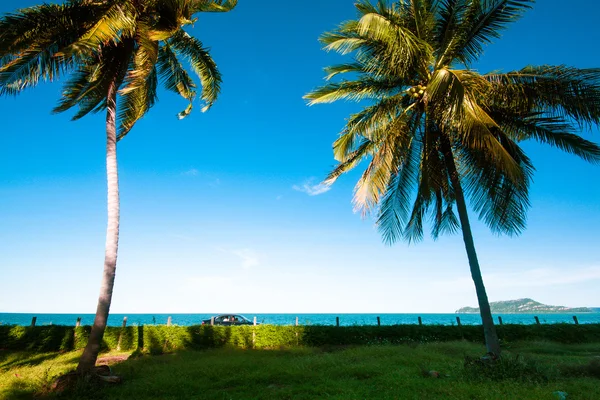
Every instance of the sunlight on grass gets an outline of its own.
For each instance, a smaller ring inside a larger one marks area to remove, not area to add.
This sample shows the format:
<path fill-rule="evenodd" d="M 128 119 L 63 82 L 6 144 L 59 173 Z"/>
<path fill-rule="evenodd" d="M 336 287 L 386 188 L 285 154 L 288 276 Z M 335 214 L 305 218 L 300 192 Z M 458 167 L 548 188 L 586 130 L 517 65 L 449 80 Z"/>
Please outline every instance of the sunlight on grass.
<path fill-rule="evenodd" d="M 448 342 L 390 346 L 329 346 L 318 348 L 296 348 L 273 350 L 247 350 L 228 348 L 199 351 L 183 351 L 157 356 L 147 355 L 113 364 L 113 371 L 124 379 L 123 384 L 115 386 L 78 388 L 72 393 L 60 397 L 70 399 L 312 399 L 318 398 L 350 399 L 551 399 L 556 391 L 568 392 L 570 398 L 600 398 L 600 388 L 595 361 L 600 354 L 600 344 L 568 345 L 545 342 L 517 342 L 507 345 L 502 365 L 492 370 L 465 367 L 465 356 L 478 360 L 485 350 L 484 346 L 466 342 Z M 10 399 L 43 397 L 46 389 L 56 376 L 75 368 L 80 352 L 63 353 L 0 352 L 0 398 Z M 102 354 L 101 359 L 118 359 L 126 353 L 112 353 Z M 439 378 L 430 376 L 431 371 L 439 374 Z"/>
<path fill-rule="evenodd" d="M 0 351 L 0 399 L 30 398 L 35 393 L 45 392 L 55 378 L 76 368 L 79 358 L 81 355 L 81 351 L 75 351 L 64 353 L 9 352 L 7 351 Z M 100 357 L 115 356 L 119 356 L 125 354 L 122 352 L 112 352 L 100 355 Z"/>

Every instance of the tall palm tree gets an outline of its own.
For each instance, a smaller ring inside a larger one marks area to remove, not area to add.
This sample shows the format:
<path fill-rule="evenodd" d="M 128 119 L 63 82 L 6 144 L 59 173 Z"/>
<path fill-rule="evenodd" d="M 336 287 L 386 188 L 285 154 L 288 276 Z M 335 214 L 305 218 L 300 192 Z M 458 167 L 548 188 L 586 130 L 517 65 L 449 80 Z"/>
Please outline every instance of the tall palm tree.
<path fill-rule="evenodd" d="M 499 356 L 500 348 L 476 253 L 467 210 L 467 200 L 480 219 L 495 233 L 518 234 L 525 228 L 529 186 L 534 167 L 518 144 L 525 140 L 533 140 L 556 147 L 594 163 L 600 162 L 600 146 L 576 135 L 578 128 L 598 124 L 600 120 L 600 70 L 555 66 L 529 66 L 517 71 L 481 74 L 470 68 L 482 54 L 484 46 L 500 36 L 499 32 L 529 9 L 534 0 L 403 0 L 392 3 L 382 0 L 374 4 L 366 0 L 356 2 L 359 18 L 342 23 L 335 31 L 324 33 L 320 39 L 326 50 L 345 54 L 354 53 L 352 62 L 326 68 L 327 81 L 340 74 L 348 74 L 350 79 L 325 84 L 306 95 L 309 104 L 328 103 L 343 99 L 370 102 L 359 112 L 351 115 L 340 136 L 334 143 L 334 156 L 339 163 L 326 180 L 330 184 L 365 158 L 370 161 L 355 188 L 354 203 L 364 213 L 376 211 L 378 227 L 385 241 L 390 244 L 400 239 L 415 241 L 422 239 L 424 224 L 429 219 L 434 239 L 443 233 L 462 232 L 481 313 L 487 351 Z"/>
<path fill-rule="evenodd" d="M 181 63 L 180 58 L 185 58 L 199 79 L 201 87 L 200 97 L 204 104 L 203 111 L 211 107 L 217 98 L 220 88 L 221 77 L 214 62 L 200 41 L 191 37 L 183 27 L 193 23 L 192 16 L 198 12 L 225 12 L 235 7 L 237 0 L 70 0 L 62 4 L 45 4 L 20 10 L 0 18 L 0 95 L 13 95 L 38 84 L 40 80 L 53 80 L 70 73 L 60 100 L 53 112 L 62 112 L 77 106 L 73 119 L 79 119 L 91 112 L 106 111 L 106 154 L 108 197 L 108 220 L 103 277 L 96 314 L 89 339 L 78 366 L 78 373 L 87 374 L 94 368 L 106 325 L 110 307 L 115 276 L 119 230 L 119 196 L 116 145 L 147 112 L 155 104 L 157 87 L 160 79 L 166 89 L 177 93 L 190 103 L 178 116 L 182 119 L 191 112 L 197 86 Z"/>

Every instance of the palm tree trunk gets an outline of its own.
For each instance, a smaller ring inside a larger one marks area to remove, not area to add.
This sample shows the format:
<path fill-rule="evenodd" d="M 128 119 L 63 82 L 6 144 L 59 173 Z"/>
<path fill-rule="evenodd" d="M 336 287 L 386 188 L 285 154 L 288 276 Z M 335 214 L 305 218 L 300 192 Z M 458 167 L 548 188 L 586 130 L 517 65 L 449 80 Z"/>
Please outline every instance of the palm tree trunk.
<path fill-rule="evenodd" d="M 78 364 L 77 372 L 81 374 L 89 374 L 95 366 L 106 326 L 111 302 L 115 276 L 118 246 L 119 228 L 119 190 L 118 186 L 116 122 L 116 102 L 117 86 L 115 78 L 109 86 L 107 98 L 106 134 L 107 134 L 106 156 L 108 204 L 108 217 L 103 276 L 95 318 L 87 344 Z"/>
<path fill-rule="evenodd" d="M 484 331 L 484 335 L 487 352 L 499 357 L 501 350 L 492 315 L 485 287 L 483 281 L 473 239 L 464 195 L 454 160 L 450 143 L 447 138 L 442 138 L 442 145 L 444 158 L 451 182 L 453 187 L 466 250 L 470 267 L 471 275 L 474 282 Z"/>

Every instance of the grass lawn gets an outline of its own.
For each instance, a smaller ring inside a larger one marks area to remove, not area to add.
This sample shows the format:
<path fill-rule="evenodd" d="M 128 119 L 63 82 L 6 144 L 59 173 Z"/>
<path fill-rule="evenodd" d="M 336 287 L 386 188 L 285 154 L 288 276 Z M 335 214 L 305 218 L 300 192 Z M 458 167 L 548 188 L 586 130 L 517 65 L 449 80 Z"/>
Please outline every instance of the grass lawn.
<path fill-rule="evenodd" d="M 219 349 L 203 351 L 183 351 L 172 354 L 134 358 L 112 365 L 113 371 L 125 381 L 120 385 L 100 387 L 82 387 L 70 394 L 64 394 L 59 398 L 76 399 L 356 399 L 558 399 L 557 391 L 568 393 L 567 399 L 600 399 L 600 344 L 565 345 L 543 342 L 514 343 L 505 351 L 503 361 L 492 368 L 474 362 L 465 367 L 465 356 L 477 357 L 485 352 L 484 346 L 463 342 L 415 345 L 350 347 L 346 348 L 306 348 L 279 350 L 257 350 Z M 0 351 L 0 399 L 54 398 L 57 394 L 46 394 L 45 389 L 55 376 L 75 368 L 80 352 L 58 353 L 33 353 Z M 118 358 L 124 353 L 108 353 L 102 357 Z M 439 371 L 441 378 L 430 377 L 427 371 Z"/>

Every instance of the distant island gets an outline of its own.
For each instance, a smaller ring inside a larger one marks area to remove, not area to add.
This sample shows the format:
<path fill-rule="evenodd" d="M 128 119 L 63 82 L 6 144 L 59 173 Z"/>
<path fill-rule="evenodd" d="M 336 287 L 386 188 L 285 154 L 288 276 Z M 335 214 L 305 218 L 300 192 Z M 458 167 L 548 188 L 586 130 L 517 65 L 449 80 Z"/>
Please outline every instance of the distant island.
<path fill-rule="evenodd" d="M 563 306 L 555 306 L 542 304 L 529 298 L 524 298 L 522 299 L 494 302 L 490 302 L 491 312 L 494 313 L 503 313 L 507 314 L 514 313 L 564 313 L 568 312 L 587 313 L 594 312 L 594 310 L 590 308 L 584 307 L 571 308 Z M 462 307 L 455 312 L 458 313 L 478 313 L 480 312 L 479 308 L 469 307 Z"/>

